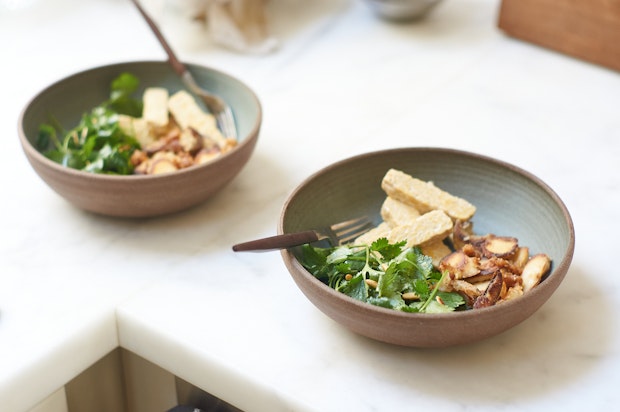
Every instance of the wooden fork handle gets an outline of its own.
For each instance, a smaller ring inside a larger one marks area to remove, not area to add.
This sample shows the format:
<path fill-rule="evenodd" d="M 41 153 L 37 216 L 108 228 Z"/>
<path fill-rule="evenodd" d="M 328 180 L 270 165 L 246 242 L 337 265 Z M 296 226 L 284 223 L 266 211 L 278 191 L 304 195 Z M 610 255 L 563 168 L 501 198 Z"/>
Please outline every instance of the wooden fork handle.
<path fill-rule="evenodd" d="M 131 0 L 134 4 L 149 26 L 164 49 L 168 57 L 169 62 L 174 70 L 179 76 L 183 76 L 187 71 L 186 66 L 179 60 L 170 46 L 168 42 L 161 32 L 157 25 L 141 6 L 138 0 Z"/>
<path fill-rule="evenodd" d="M 254 240 L 234 245 L 232 248 L 234 252 L 247 251 L 265 251 L 283 249 L 317 241 L 319 238 L 316 232 L 312 230 L 307 231 L 291 233 L 273 236 Z"/>

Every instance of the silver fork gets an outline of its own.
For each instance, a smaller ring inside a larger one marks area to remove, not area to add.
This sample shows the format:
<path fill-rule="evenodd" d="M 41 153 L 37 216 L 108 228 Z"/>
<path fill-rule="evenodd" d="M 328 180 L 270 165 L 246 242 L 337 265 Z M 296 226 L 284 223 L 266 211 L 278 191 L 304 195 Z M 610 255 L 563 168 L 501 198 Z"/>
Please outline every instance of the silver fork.
<path fill-rule="evenodd" d="M 205 90 L 198 85 L 191 73 L 183 63 L 178 59 L 157 25 L 141 6 L 138 0 L 131 0 L 147 23 L 168 55 L 168 60 L 174 71 L 178 74 L 185 85 L 188 89 L 202 100 L 207 108 L 215 117 L 219 128 L 225 137 L 236 139 L 237 133 L 235 121 L 233 113 L 229 105 L 220 97 Z"/>
<path fill-rule="evenodd" d="M 282 249 L 301 245 L 327 239 L 334 246 L 346 244 L 352 242 L 359 236 L 367 232 L 374 227 L 373 223 L 367 216 L 361 217 L 341 222 L 322 228 L 292 233 L 283 234 L 254 240 L 234 245 L 232 248 L 234 252 L 245 251 L 262 251 Z"/>

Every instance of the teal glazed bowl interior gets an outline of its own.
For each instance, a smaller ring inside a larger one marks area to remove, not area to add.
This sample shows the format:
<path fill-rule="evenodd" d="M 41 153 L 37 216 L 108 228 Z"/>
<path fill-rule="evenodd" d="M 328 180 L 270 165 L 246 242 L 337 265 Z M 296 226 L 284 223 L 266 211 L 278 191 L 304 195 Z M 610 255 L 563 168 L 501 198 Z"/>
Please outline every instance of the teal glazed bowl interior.
<path fill-rule="evenodd" d="M 237 176 L 252 155 L 257 142 L 262 120 L 261 104 L 253 91 L 240 81 L 226 74 L 210 68 L 191 64 L 187 65 L 199 85 L 223 98 L 231 107 L 235 117 L 238 134 L 238 144 L 234 149 L 211 162 L 160 175 L 131 175 L 125 176 L 94 174 L 64 167 L 46 158 L 34 146 L 40 124 L 47 123 L 52 115 L 67 130 L 77 125 L 83 113 L 91 110 L 109 97 L 111 81 L 123 72 L 130 72 L 140 80 L 140 87 L 135 97 L 141 97 L 146 87 L 163 87 L 173 93 L 184 88 L 180 79 L 166 61 L 140 61 L 112 64 L 76 73 L 54 83 L 36 95 L 21 112 L 18 123 L 18 131 L 22 147 L 28 160 L 38 175 L 56 192 L 77 207 L 99 214 L 122 217 L 149 217 L 177 212 L 201 203 L 219 191 Z"/>
<path fill-rule="evenodd" d="M 474 204 L 477 210 L 472 220 L 476 234 L 493 234 L 518 237 L 520 245 L 529 246 L 531 254 L 546 253 L 552 260 L 551 270 L 537 287 L 519 298 L 486 308 L 442 314 L 407 313 L 379 307 L 358 301 L 332 289 L 315 278 L 298 262 L 294 249 L 282 250 L 282 257 L 297 286 L 314 305 L 332 319 L 351 331 L 379 341 L 411 347 L 444 347 L 471 343 L 499 334 L 526 320 L 546 302 L 564 279 L 572 259 L 575 239 L 573 223 L 565 205 L 555 192 L 537 177 L 513 165 L 477 154 L 449 149 L 431 148 L 400 148 L 359 155 L 336 163 L 317 172 L 305 180 L 290 194 L 283 207 L 278 226 L 278 233 L 287 233 L 315 228 L 367 214 L 379 224 L 381 205 L 386 196 L 381 187 L 381 181 L 388 169 L 395 168 L 423 180 L 432 181 L 439 187 Z"/>

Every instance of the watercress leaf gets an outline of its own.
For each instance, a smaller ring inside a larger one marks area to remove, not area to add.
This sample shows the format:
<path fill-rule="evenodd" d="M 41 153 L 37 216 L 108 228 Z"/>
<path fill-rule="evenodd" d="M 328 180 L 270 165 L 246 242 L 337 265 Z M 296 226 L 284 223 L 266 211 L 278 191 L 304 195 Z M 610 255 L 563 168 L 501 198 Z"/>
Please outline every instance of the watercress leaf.
<path fill-rule="evenodd" d="M 58 142 L 56 131 L 56 129 L 50 125 L 46 124 L 40 125 L 35 146 L 39 151 L 45 151 L 51 146 L 53 142 Z"/>
<path fill-rule="evenodd" d="M 134 93 L 137 89 L 139 85 L 139 79 L 134 75 L 128 72 L 123 72 L 111 81 L 111 86 L 112 94 L 124 94 L 128 95 Z"/>
<path fill-rule="evenodd" d="M 104 162 L 102 158 L 98 158 L 93 161 L 90 162 L 82 168 L 82 170 L 93 173 L 101 173 L 104 169 Z"/>
<path fill-rule="evenodd" d="M 315 248 L 308 244 L 307 244 L 300 247 L 301 254 L 301 258 L 300 260 L 303 266 L 312 273 L 315 274 L 320 271 L 320 269 L 326 266 L 326 257 L 325 253 L 321 253 L 322 249 Z"/>
<path fill-rule="evenodd" d="M 136 91 L 139 85 L 139 79 L 130 73 L 121 73 L 118 77 L 113 80 L 111 84 L 111 92 L 109 101 L 107 102 L 107 106 L 116 112 L 134 117 L 141 117 L 143 106 L 142 101 L 131 97 L 132 93 Z"/>

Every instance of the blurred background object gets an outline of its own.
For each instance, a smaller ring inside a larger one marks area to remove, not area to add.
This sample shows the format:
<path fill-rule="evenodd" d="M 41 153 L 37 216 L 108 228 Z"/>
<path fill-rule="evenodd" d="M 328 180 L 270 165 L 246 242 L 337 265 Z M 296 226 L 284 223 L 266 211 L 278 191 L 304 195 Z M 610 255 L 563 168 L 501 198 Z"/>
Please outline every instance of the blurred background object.
<path fill-rule="evenodd" d="M 503 0 L 500 9 L 498 26 L 508 35 L 523 40 L 593 63 L 602 65 L 620 71 L 620 1 L 598 0 Z"/>
<path fill-rule="evenodd" d="M 209 34 L 215 43 L 235 51 L 245 53 L 262 54 L 274 51 L 278 46 L 278 41 L 270 35 L 265 11 L 267 0 L 178 0 L 174 2 L 176 8 L 182 9 L 183 13 L 193 19 L 201 21 L 205 24 Z"/>
<path fill-rule="evenodd" d="M 422 18 L 428 14 L 441 0 L 364 0 L 377 15 L 383 18 L 394 21 L 410 21 Z"/>

